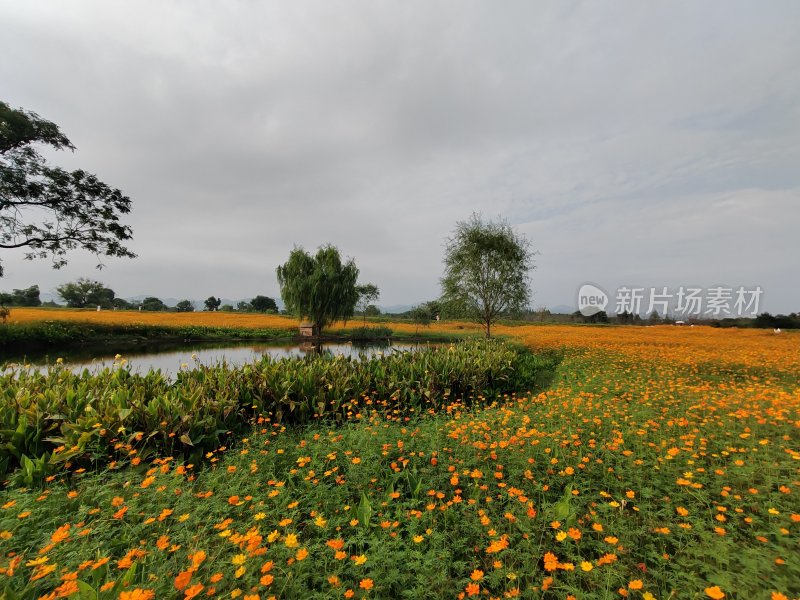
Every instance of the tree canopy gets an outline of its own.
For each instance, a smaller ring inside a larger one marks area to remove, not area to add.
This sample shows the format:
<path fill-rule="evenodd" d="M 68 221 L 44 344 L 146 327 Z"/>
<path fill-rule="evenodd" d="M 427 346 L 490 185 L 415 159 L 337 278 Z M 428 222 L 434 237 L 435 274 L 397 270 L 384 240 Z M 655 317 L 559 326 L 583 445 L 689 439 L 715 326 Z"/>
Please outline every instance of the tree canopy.
<path fill-rule="evenodd" d="M 278 306 L 274 299 L 272 298 L 261 295 L 256 295 L 249 303 L 249 309 L 256 312 L 278 311 Z"/>
<path fill-rule="evenodd" d="M 356 287 L 359 271 L 352 258 L 343 263 L 337 248 L 329 244 L 319 248 L 313 257 L 302 248 L 296 247 L 290 254 L 288 261 L 276 269 L 282 299 L 287 310 L 299 317 L 309 319 L 321 334 L 323 328 L 336 321 L 352 317 L 359 295 Z"/>
<path fill-rule="evenodd" d="M 358 295 L 357 307 L 364 317 L 364 322 L 366 326 L 367 309 L 375 303 L 381 295 L 379 289 L 375 284 L 369 283 L 356 286 L 356 291 Z"/>
<path fill-rule="evenodd" d="M 418 333 L 420 326 L 426 327 L 430 325 L 431 321 L 431 311 L 423 305 L 420 305 L 412 308 L 409 312 L 409 317 L 416 326 L 416 332 Z"/>
<path fill-rule="evenodd" d="M 65 283 L 55 289 L 58 293 L 66 302 L 68 307 L 75 308 L 82 308 L 100 306 L 104 308 L 111 308 L 114 306 L 115 292 L 100 282 L 91 280 L 86 278 L 79 278 L 77 281 Z"/>
<path fill-rule="evenodd" d="M 40 290 L 37 284 L 25 289 L 15 289 L 10 293 L 0 292 L 0 306 L 36 307 L 41 305 Z"/>
<path fill-rule="evenodd" d="M 204 301 L 205 311 L 215 311 L 219 310 L 221 303 L 221 299 L 215 297 L 215 296 L 211 296 Z"/>
<path fill-rule="evenodd" d="M 188 298 L 180 301 L 176 304 L 175 309 L 178 312 L 194 312 L 195 308 L 192 302 Z"/>
<path fill-rule="evenodd" d="M 0 100 L 0 249 L 27 248 L 26 259 L 51 257 L 54 269 L 65 265 L 67 251 L 81 247 L 99 256 L 136 257 L 122 243 L 132 237 L 131 228 L 120 223 L 120 216 L 130 212 L 130 199 L 119 190 L 106 185 L 94 175 L 82 170 L 68 171 L 48 165 L 35 146 L 44 145 L 57 150 L 76 149 L 55 124 L 40 117 L 35 113 L 13 108 Z"/>
<path fill-rule="evenodd" d="M 169 309 L 164 302 L 160 299 L 156 297 L 147 297 L 140 303 L 141 310 L 146 311 L 165 311 Z"/>
<path fill-rule="evenodd" d="M 441 282 L 444 302 L 483 324 L 487 338 L 491 336 L 491 325 L 503 314 L 523 310 L 530 301 L 529 271 L 534 268 L 533 259 L 534 252 L 530 248 L 530 242 L 523 236 L 516 233 L 505 220 L 484 222 L 479 215 L 473 214 L 469 220 L 457 223 L 454 234 L 447 240 L 444 263 L 445 269 Z"/>

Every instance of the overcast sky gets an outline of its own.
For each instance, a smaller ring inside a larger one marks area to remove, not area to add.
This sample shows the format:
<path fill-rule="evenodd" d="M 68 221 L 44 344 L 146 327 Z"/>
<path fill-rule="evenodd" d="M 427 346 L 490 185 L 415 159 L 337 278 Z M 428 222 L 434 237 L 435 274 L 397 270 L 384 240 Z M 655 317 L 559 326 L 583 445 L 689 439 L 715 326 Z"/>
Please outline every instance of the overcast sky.
<path fill-rule="evenodd" d="M 763 308 L 777 313 L 800 310 L 800 1 L 441 2 L 423 1 L 218 2 L 0 1 L 0 99 L 56 122 L 78 151 L 47 154 L 60 166 L 87 169 L 131 197 L 135 260 L 110 259 L 99 273 L 93 256 L 75 251 L 62 271 L 4 250 L 2 290 L 39 284 L 43 292 L 81 276 L 97 277 L 122 296 L 143 294 L 181 298 L 279 296 L 275 270 L 296 244 L 311 250 L 328 241 L 356 260 L 362 279 L 379 285 L 382 305 L 417 303 L 438 296 L 444 242 L 458 221 L 477 211 L 490 218 L 504 217 L 540 251 L 532 277 L 535 306 L 575 305 L 578 286 L 589 280 L 611 291 L 619 286 L 761 285 Z"/>

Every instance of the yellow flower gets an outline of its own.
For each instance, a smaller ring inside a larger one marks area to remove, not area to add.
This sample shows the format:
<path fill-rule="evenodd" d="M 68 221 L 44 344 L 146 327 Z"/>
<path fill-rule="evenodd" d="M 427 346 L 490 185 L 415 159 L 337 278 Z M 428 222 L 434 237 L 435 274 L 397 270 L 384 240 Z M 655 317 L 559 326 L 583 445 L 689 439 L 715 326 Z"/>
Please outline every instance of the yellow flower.
<path fill-rule="evenodd" d="M 591 562 L 586 561 L 582 561 L 580 564 L 581 569 L 586 572 L 592 571 L 593 567 L 593 566 Z"/>
<path fill-rule="evenodd" d="M 296 548 L 299 544 L 297 540 L 297 536 L 292 533 L 287 534 L 284 542 L 287 548 Z"/>

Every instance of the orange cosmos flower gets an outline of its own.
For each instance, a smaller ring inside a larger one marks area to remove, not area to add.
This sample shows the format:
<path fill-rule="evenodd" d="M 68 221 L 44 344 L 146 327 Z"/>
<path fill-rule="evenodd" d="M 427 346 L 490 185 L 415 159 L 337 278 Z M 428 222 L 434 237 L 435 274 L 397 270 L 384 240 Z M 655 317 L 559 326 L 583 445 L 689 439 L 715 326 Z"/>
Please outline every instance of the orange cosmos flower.
<path fill-rule="evenodd" d="M 344 546 L 344 540 L 340 539 L 331 539 L 333 540 L 328 540 L 326 543 L 327 546 L 335 550 L 341 550 Z"/>
<path fill-rule="evenodd" d="M 54 544 L 65 540 L 70 537 L 70 532 L 71 524 L 65 524 L 58 528 L 51 536 L 51 540 Z"/>
<path fill-rule="evenodd" d="M 119 600 L 152 600 L 155 598 L 155 594 L 152 590 L 148 589 L 142 589 L 138 588 L 133 590 L 120 592 Z"/>
<path fill-rule="evenodd" d="M 180 591 L 185 589 L 189 583 L 193 573 L 191 569 L 183 571 L 177 576 L 174 581 L 174 587 Z"/>
<path fill-rule="evenodd" d="M 189 558 L 192 563 L 192 570 L 196 570 L 200 565 L 206 558 L 206 553 L 202 550 L 194 553 L 189 556 Z"/>
<path fill-rule="evenodd" d="M 719 586 L 711 586 L 713 587 L 708 587 L 704 590 L 707 596 L 715 600 L 720 600 L 724 598 L 725 594 Z"/>

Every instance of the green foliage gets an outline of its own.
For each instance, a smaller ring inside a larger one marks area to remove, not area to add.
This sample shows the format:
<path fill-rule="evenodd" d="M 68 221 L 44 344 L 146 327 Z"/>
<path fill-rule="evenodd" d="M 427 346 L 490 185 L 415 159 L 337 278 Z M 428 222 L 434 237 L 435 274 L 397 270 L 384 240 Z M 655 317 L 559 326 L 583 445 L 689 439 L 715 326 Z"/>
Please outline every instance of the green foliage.
<path fill-rule="evenodd" d="M 445 254 L 445 271 L 441 281 L 444 302 L 452 307 L 455 312 L 461 311 L 484 325 L 487 339 L 491 334 L 491 326 L 502 314 L 526 309 L 530 299 L 529 272 L 534 266 L 530 242 L 523 236 L 515 232 L 506 221 L 484 222 L 476 213 L 467 221 L 458 222 L 454 234 L 447 242 Z"/>
<path fill-rule="evenodd" d="M 80 247 L 100 256 L 136 257 L 121 243 L 132 238 L 130 227 L 120 224 L 120 217 L 130 211 L 130 199 L 119 190 L 110 187 L 93 175 L 81 170 L 69 172 L 57 167 L 50 167 L 35 146 L 43 144 L 57 150 L 75 148 L 54 123 L 45 120 L 34 113 L 12 108 L 0 100 L 0 249 L 28 248 L 27 259 L 52 257 L 54 269 L 66 264 L 66 252 Z"/>
<path fill-rule="evenodd" d="M 268 356 L 255 364 L 233 369 L 224 364 L 181 371 L 172 382 L 156 370 L 140 376 L 123 367 L 76 374 L 58 366 L 45 373 L 22 369 L 0 376 L 0 474 L 18 467 L 27 456 L 32 462 L 50 453 L 49 465 L 67 461 L 88 466 L 115 456 L 115 445 L 121 438 L 141 451 L 152 447 L 164 453 L 181 453 L 199 460 L 203 452 L 214 448 L 227 432 L 244 432 L 253 418 L 263 416 L 273 422 L 298 424 L 321 418 L 343 421 L 366 409 L 361 403 L 392 414 L 412 414 L 439 410 L 458 398 L 470 403 L 490 402 L 498 395 L 527 387 L 528 383 L 517 377 L 516 366 L 532 359 L 525 353 L 503 342 L 471 342 L 443 347 L 435 347 L 412 353 L 397 352 L 371 358 L 351 359 L 326 355 L 301 358 L 274 359 Z M 531 377 L 531 362 L 518 372 Z"/>
<path fill-rule="evenodd" d="M 73 322 L 57 320 L 33 322 L 22 324 L 13 324 L 0 328 L 0 350 L 7 355 L 17 355 L 36 350 L 66 349 L 93 343 L 105 343 L 113 340 L 117 346 L 131 340 L 139 341 L 143 338 L 150 340 L 222 340 L 239 339 L 244 340 L 287 339 L 293 337 L 293 332 L 286 329 L 270 329 L 188 326 L 176 327 L 139 324 L 110 324 Z"/>
<path fill-rule="evenodd" d="M 165 303 L 158 298 L 154 297 L 147 297 L 140 303 L 141 310 L 146 311 L 150 311 L 155 312 L 160 311 L 164 311 L 169 310 Z"/>
<path fill-rule="evenodd" d="M 18 567 L 0 581 L 0 598 L 40 598 L 63 583 L 62 574 L 76 573 L 79 581 L 95 590 L 114 584 L 96 598 L 110 600 L 138 588 L 152 589 L 156 598 L 184 597 L 174 586 L 176 574 L 193 567 L 192 552 L 206 552 L 191 581 L 205 583 L 217 572 L 216 595 L 228 598 L 233 590 L 253 590 L 285 598 L 341 597 L 347 589 L 357 590 L 355 598 L 452 599 L 475 583 L 481 588 L 474 598 L 621 598 L 620 589 L 631 599 L 710 599 L 705 589 L 719 584 L 728 598 L 799 597 L 800 567 L 797 563 L 796 408 L 791 399 L 798 378 L 793 367 L 778 409 L 761 387 L 748 393 L 745 388 L 761 384 L 741 370 L 742 386 L 732 395 L 729 378 L 712 379 L 692 365 L 674 366 L 659 359 L 622 358 L 606 349 L 568 351 L 555 386 L 542 395 L 516 397 L 483 410 L 452 403 L 437 415 L 393 415 L 360 401 L 361 419 L 342 424 L 319 422 L 301 428 L 261 423 L 227 450 L 213 449 L 214 465 L 202 470 L 151 455 L 135 468 L 73 474 L 70 480 L 41 490 L 5 489 L 3 501 L 14 505 L 0 512 L 5 569 L 14 556 Z M 44 547 L 52 575 L 33 579 Z M 143 552 L 128 570 L 118 563 L 135 548 Z M 724 398 L 747 410 L 708 410 Z M 328 542 L 340 540 L 345 558 L 337 561 Z M 69 538 L 54 544 L 52 534 L 68 524 Z M 548 569 L 543 558 L 550 551 L 560 563 Z M 375 582 L 368 594 L 358 586 L 365 577 Z M 506 548 L 488 552 L 494 543 L 506 541 Z M 287 535 L 295 535 L 298 547 L 289 547 Z M 305 560 L 296 560 L 300 548 L 309 553 Z M 274 581 L 262 584 L 263 568 Z M 676 483 L 687 477 L 695 486 Z"/>
<path fill-rule="evenodd" d="M 357 308 L 364 318 L 364 324 L 366 325 L 367 312 L 370 307 L 371 306 L 377 310 L 373 303 L 379 299 L 380 295 L 379 289 L 375 284 L 370 283 L 356 286 L 356 291 L 358 295 Z"/>
<path fill-rule="evenodd" d="M 428 311 L 431 320 L 435 320 L 437 316 L 441 316 L 443 310 L 443 306 L 441 301 L 437 300 L 430 300 L 420 305 L 420 307 Z"/>
<path fill-rule="evenodd" d="M 800 329 L 800 313 L 791 313 L 788 315 L 777 314 L 779 315 L 772 315 L 769 313 L 765 312 L 758 315 L 752 322 L 752 326 L 759 328 L 768 328 L 772 329 L 776 328 L 785 329 Z"/>
<path fill-rule="evenodd" d="M 120 310 L 131 310 L 135 308 L 134 304 L 122 298 L 115 297 L 113 301 L 113 308 Z"/>
<path fill-rule="evenodd" d="M 351 340 L 360 342 L 381 340 L 384 341 L 390 339 L 394 333 L 391 328 L 381 326 L 379 327 L 358 327 L 354 328 L 349 331 L 349 336 Z"/>
<path fill-rule="evenodd" d="M 41 306 L 40 291 L 38 285 L 34 285 L 26 289 L 15 289 L 10 293 L 6 293 L 0 292 L 0 306 L 9 306 L 32 307 Z"/>
<path fill-rule="evenodd" d="M 575 311 L 572 315 L 572 319 L 577 322 L 593 324 L 609 324 L 609 319 L 606 311 L 600 311 L 591 315 L 584 315 L 579 311 Z M 631 319 L 632 323 L 637 321 Z M 642 322 L 640 318 L 638 322 Z"/>
<path fill-rule="evenodd" d="M 215 296 L 211 296 L 206 299 L 204 303 L 206 311 L 217 311 L 220 307 L 221 303 L 221 299 L 215 297 Z"/>
<path fill-rule="evenodd" d="M 278 308 L 277 304 L 274 299 L 261 295 L 257 295 L 249 302 L 249 309 L 256 312 L 264 312 L 273 311 L 277 312 Z"/>
<path fill-rule="evenodd" d="M 188 300 L 181 300 L 176 304 L 175 309 L 178 312 L 194 312 L 195 308 L 192 302 Z"/>
<path fill-rule="evenodd" d="M 302 319 L 307 318 L 316 326 L 321 334 L 324 327 L 338 320 L 346 320 L 352 317 L 359 295 L 356 283 L 359 271 L 352 258 L 343 264 L 338 249 L 330 244 L 319 248 L 315 256 L 311 256 L 304 249 L 296 247 L 291 253 L 288 261 L 276 269 L 281 291 L 281 296 L 287 310 Z"/>
<path fill-rule="evenodd" d="M 104 308 L 112 308 L 114 305 L 115 295 L 114 291 L 106 287 L 102 283 L 84 278 L 80 278 L 74 282 L 68 282 L 56 288 L 58 293 L 66 302 L 68 307 L 73 308 L 80 308 L 100 306 Z"/>
<path fill-rule="evenodd" d="M 420 326 L 426 327 L 430 324 L 432 319 L 430 310 L 424 306 L 416 306 L 409 312 L 409 316 L 413 323 L 417 324 L 417 333 Z"/>

